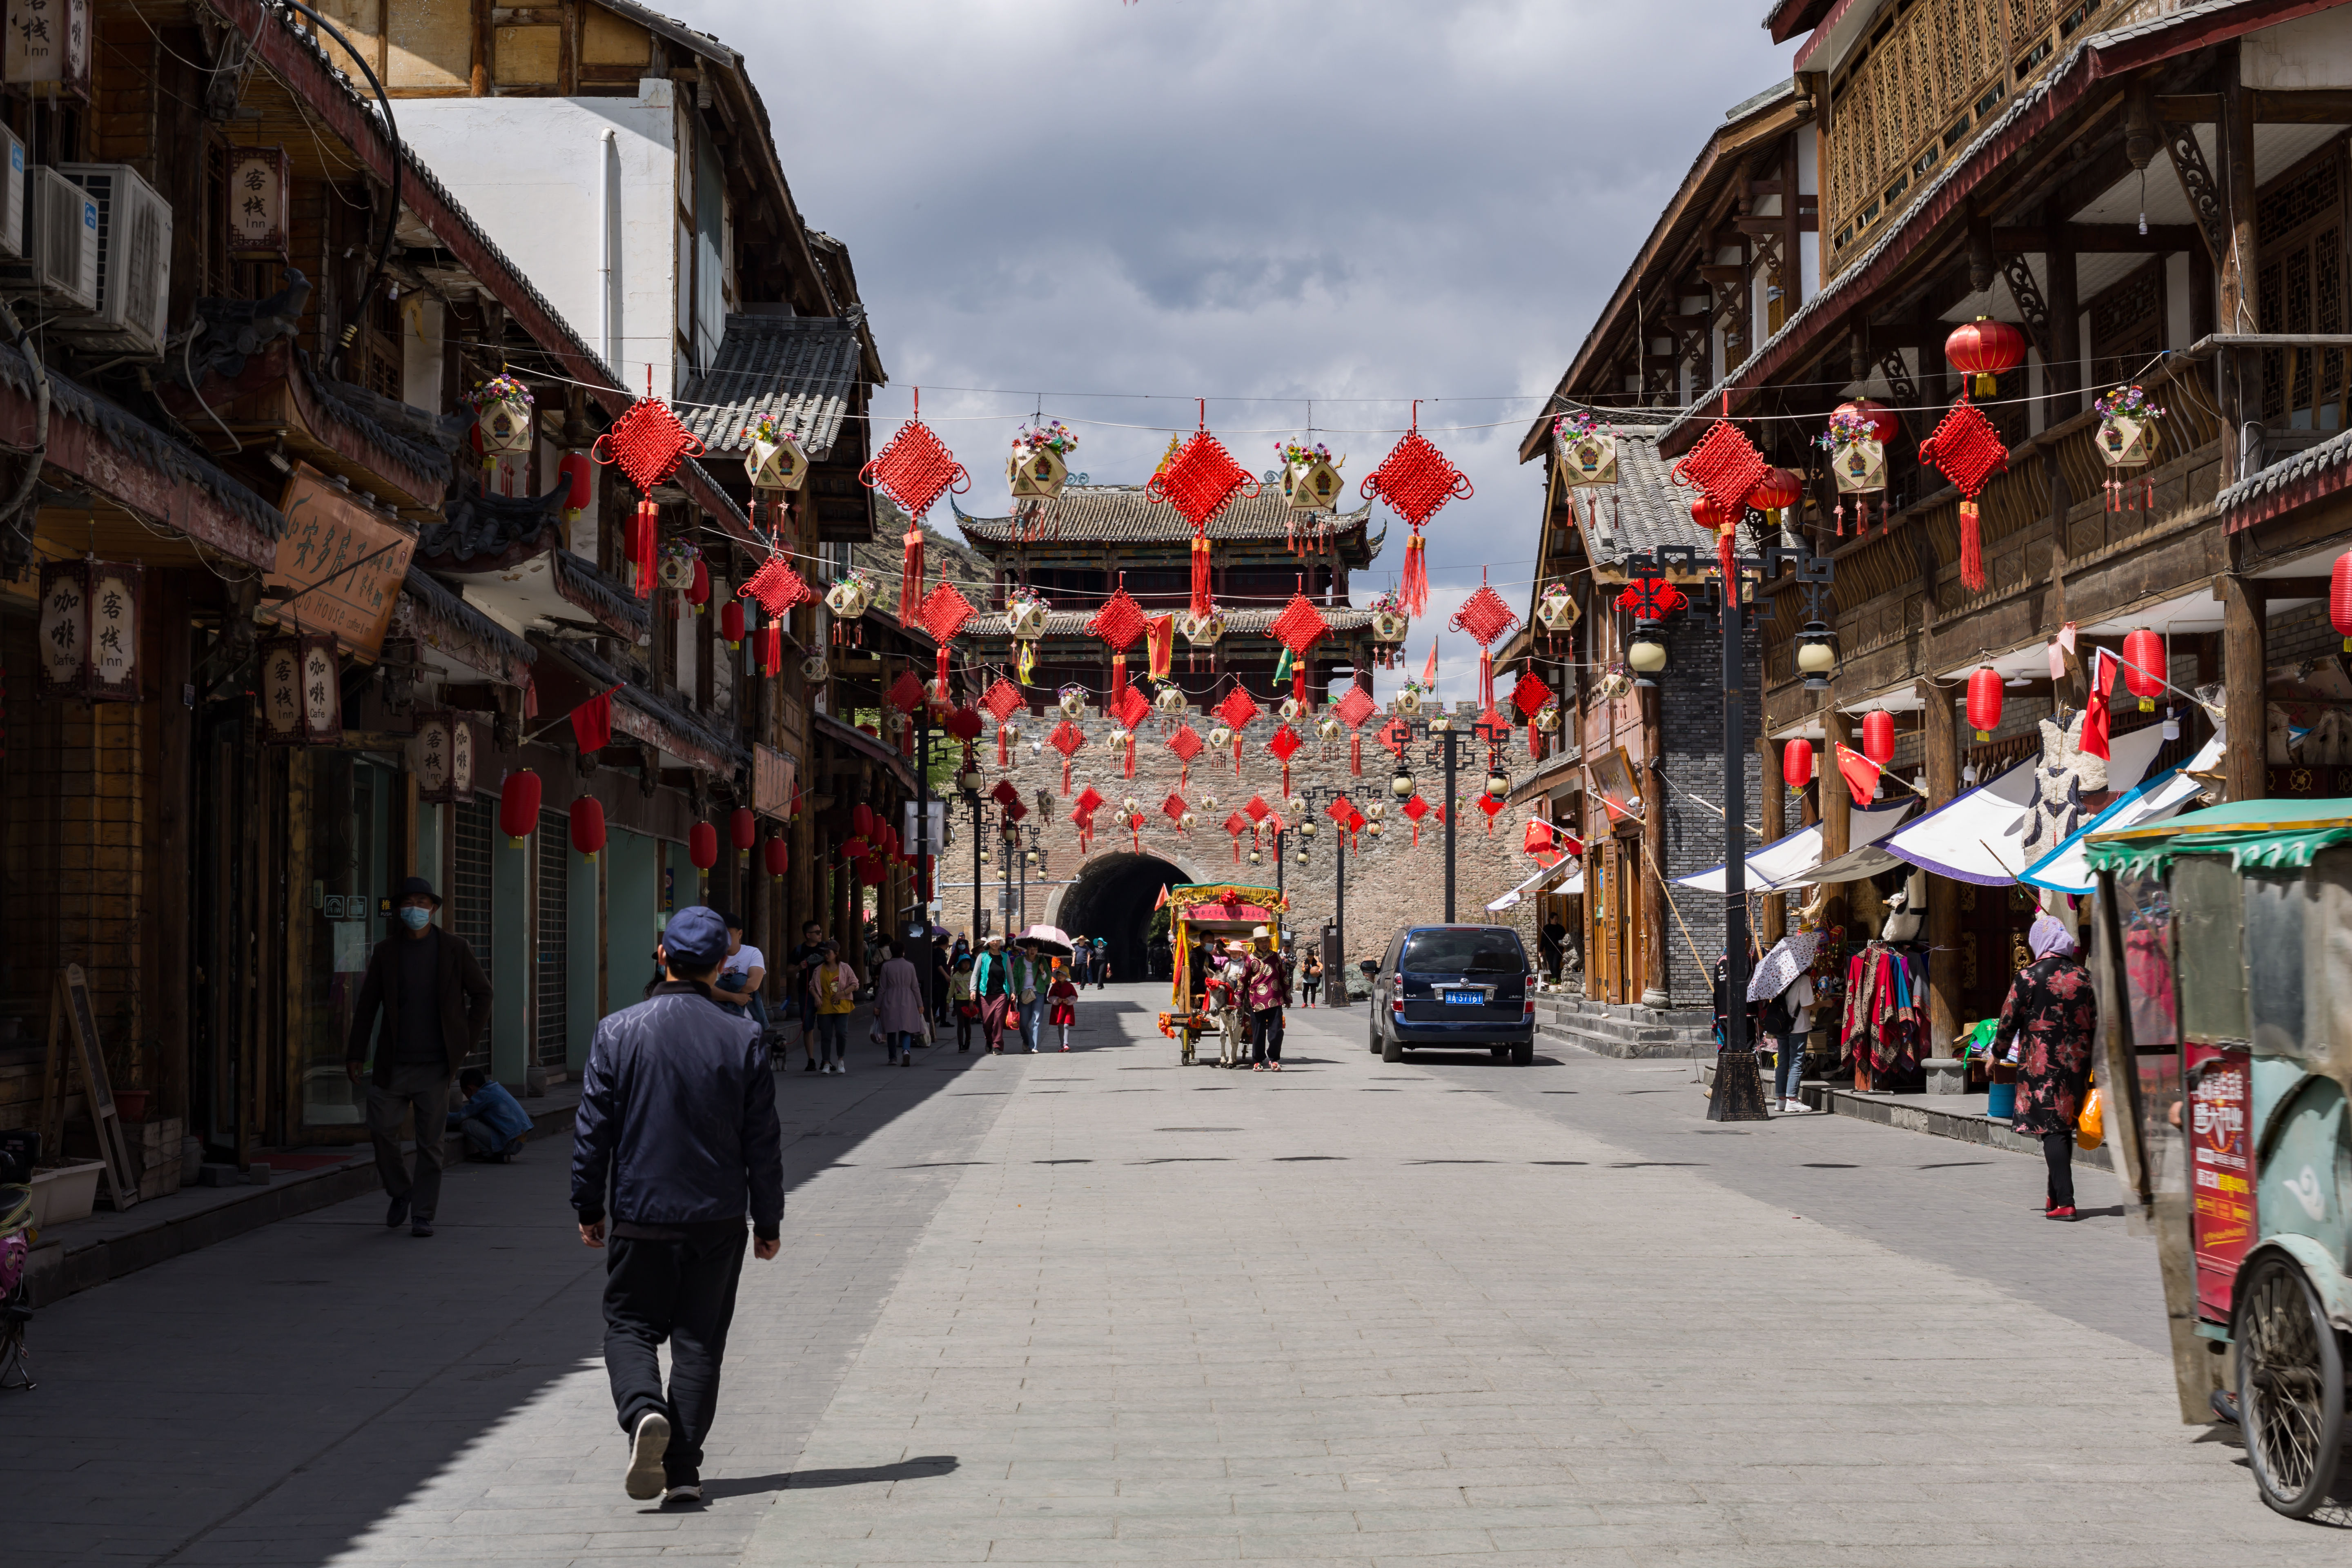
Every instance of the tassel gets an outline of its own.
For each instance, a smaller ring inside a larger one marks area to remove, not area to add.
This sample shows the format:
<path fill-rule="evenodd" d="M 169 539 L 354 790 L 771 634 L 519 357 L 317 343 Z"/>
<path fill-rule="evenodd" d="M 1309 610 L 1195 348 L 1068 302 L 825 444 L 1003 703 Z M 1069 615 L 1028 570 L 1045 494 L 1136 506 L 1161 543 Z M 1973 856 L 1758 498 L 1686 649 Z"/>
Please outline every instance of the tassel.
<path fill-rule="evenodd" d="M 1131 779 L 1135 777 L 1137 747 L 1131 738 L 1129 743 L 1123 749 L 1125 753 L 1123 773 L 1124 778 Z"/>
<path fill-rule="evenodd" d="M 1479 658 L 1479 701 L 1482 713 L 1494 707 L 1494 668 L 1491 650 L 1482 647 Z"/>
<path fill-rule="evenodd" d="M 1308 700 L 1306 660 L 1302 658 L 1294 659 L 1292 673 L 1292 696 L 1304 706 Z"/>
<path fill-rule="evenodd" d="M 628 554 L 634 578 L 633 588 L 639 598 L 649 598 L 655 580 L 655 561 L 657 546 L 658 508 L 648 499 L 640 501 L 634 514 L 628 537 Z"/>
<path fill-rule="evenodd" d="M 1236 777 L 1240 778 L 1242 771 L 1242 752 L 1244 742 L 1240 728 L 1236 726 L 1234 732 L 1233 748 Z"/>
<path fill-rule="evenodd" d="M 1191 562 L 1192 567 L 1190 611 L 1194 617 L 1206 617 L 1213 613 L 1210 550 L 1204 526 L 1196 529 L 1191 546 Z"/>
<path fill-rule="evenodd" d="M 1350 776 L 1361 776 L 1362 773 L 1360 744 L 1361 740 L 1360 731 L 1353 731 L 1350 737 Z"/>
<path fill-rule="evenodd" d="M 1129 819 L 1131 837 L 1131 847 L 1139 854 L 1139 824 L 1141 819 L 1139 815 L 1131 815 Z"/>
<path fill-rule="evenodd" d="M 1009 751 L 1009 742 L 1012 732 L 1010 725 L 1000 725 L 997 740 L 997 747 L 998 767 L 1003 771 L 1010 768 Z"/>
<path fill-rule="evenodd" d="M 1286 759 L 1281 765 L 1282 792 L 1286 799 L 1291 793 L 1291 781 L 1290 763 Z"/>
<path fill-rule="evenodd" d="M 952 645 L 943 642 L 938 649 L 936 667 L 937 684 L 940 696 L 944 698 L 948 689 L 947 685 L 950 676 L 950 667 Z"/>
<path fill-rule="evenodd" d="M 1180 778 L 1179 794 L 1184 794 L 1189 788 L 1189 761 L 1180 759 Z"/>
<path fill-rule="evenodd" d="M 1539 758 L 1540 753 L 1538 749 L 1538 733 L 1534 725 L 1531 721 L 1527 727 L 1528 753 L 1530 759 Z"/>
<path fill-rule="evenodd" d="M 1237 833 L 1233 838 L 1234 858 L 1235 866 L 1240 865 L 1239 842 L 1239 837 Z"/>
<path fill-rule="evenodd" d="M 1062 772 L 1061 793 L 1066 797 L 1071 794 L 1071 761 L 1066 756 Z"/>
<path fill-rule="evenodd" d="M 1417 850 L 1419 842 L 1420 822 L 1414 819 L 1412 826 L 1412 847 Z"/>
<path fill-rule="evenodd" d="M 1033 641 L 1022 641 L 1019 645 L 1019 651 L 1016 667 L 1016 677 L 1019 683 L 1024 686 L 1034 684 L 1033 677 L 1034 668 L 1036 644 Z"/>
<path fill-rule="evenodd" d="M 764 675 L 772 678 L 780 673 L 782 662 L 782 621 L 772 616 L 763 630 L 762 663 Z"/>
<path fill-rule="evenodd" d="M 1128 687 L 1125 654 L 1121 652 L 1112 655 L 1111 672 L 1109 690 L 1105 707 L 1107 711 L 1115 710 L 1120 704 Z"/>
<path fill-rule="evenodd" d="M 1734 554 L 1735 535 L 1733 530 L 1727 529 L 1718 533 L 1718 563 L 1721 580 L 1727 594 L 1736 593 L 1737 569 Z"/>
<path fill-rule="evenodd" d="M 1981 592 L 1986 585 L 1982 556 L 1979 507 L 1974 500 L 1962 501 L 1959 510 L 1960 547 L 1960 578 L 1969 592 Z"/>
<path fill-rule="evenodd" d="M 919 520 L 910 519 L 910 526 L 903 537 L 902 590 L 898 600 L 901 621 L 912 619 L 915 609 L 923 597 L 924 550 L 922 530 Z"/>
<path fill-rule="evenodd" d="M 1425 542 L 1419 529 L 1415 526 L 1409 538 L 1398 596 L 1400 603 L 1410 616 L 1419 616 L 1425 613 L 1429 591 L 1425 560 Z"/>

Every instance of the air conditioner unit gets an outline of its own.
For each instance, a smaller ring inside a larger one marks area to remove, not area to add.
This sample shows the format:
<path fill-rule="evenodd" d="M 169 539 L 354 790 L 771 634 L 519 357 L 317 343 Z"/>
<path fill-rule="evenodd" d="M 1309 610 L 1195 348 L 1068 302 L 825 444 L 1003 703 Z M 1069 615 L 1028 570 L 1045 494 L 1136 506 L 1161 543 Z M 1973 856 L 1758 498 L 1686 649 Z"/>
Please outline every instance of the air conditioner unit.
<path fill-rule="evenodd" d="M 52 167 L 37 166 L 28 169 L 25 184 L 22 256 L 0 261 L 0 292 L 34 300 L 53 324 L 60 315 L 83 315 L 97 308 L 99 287 L 99 205 L 88 193 Z"/>
<path fill-rule="evenodd" d="M 57 326 L 89 349 L 123 355 L 161 356 L 167 331 L 173 212 L 162 196 L 129 164 L 68 163 L 57 166 L 95 202 L 98 211 L 96 255 L 97 283 L 95 313 Z"/>
<path fill-rule="evenodd" d="M 0 257 L 20 260 L 25 255 L 25 204 L 27 167 L 24 143 L 14 132 L 0 125 Z"/>

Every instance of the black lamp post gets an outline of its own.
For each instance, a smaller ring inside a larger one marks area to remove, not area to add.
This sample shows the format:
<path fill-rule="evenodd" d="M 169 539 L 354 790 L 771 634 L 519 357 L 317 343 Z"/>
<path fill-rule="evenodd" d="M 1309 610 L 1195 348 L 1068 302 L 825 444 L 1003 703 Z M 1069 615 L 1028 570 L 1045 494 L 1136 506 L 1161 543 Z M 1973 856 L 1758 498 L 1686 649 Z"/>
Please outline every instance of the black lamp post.
<path fill-rule="evenodd" d="M 981 859 L 983 846 L 982 825 L 983 799 L 981 787 L 986 779 L 975 761 L 969 756 L 957 782 L 971 813 L 973 858 L 972 877 L 972 919 L 970 935 L 975 945 L 980 942 L 981 885 Z"/>
<path fill-rule="evenodd" d="M 1482 720 L 1467 721 L 1441 711 L 1423 720 L 1397 720 L 1406 730 L 1408 739 L 1398 753 L 1398 766 L 1390 786 L 1394 800 L 1401 806 L 1417 793 L 1414 780 L 1405 758 L 1416 738 L 1427 746 L 1419 755 L 1424 765 L 1444 765 L 1445 784 L 1443 818 L 1445 834 L 1444 922 L 1453 923 L 1456 918 L 1457 817 L 1457 777 L 1461 759 L 1460 743 L 1465 737 L 1488 744 L 1490 765 L 1496 763 L 1495 750 L 1513 733 L 1508 725 L 1489 725 Z M 1506 773 L 1505 795 L 1508 786 Z"/>

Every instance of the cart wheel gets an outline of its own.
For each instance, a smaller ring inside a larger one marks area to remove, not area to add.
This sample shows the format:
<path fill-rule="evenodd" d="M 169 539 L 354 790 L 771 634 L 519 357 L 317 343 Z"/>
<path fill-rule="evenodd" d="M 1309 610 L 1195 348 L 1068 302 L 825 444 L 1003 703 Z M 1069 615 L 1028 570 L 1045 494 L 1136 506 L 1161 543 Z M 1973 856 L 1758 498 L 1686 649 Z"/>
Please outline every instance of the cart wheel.
<path fill-rule="evenodd" d="M 2344 1437 L 2345 1395 L 2342 1347 L 2301 1267 L 2274 1254 L 2261 1259 L 2240 1291 L 2234 1334 L 2238 1347 L 2239 1405 L 2246 1447 L 2263 1500 L 2273 1510 L 2291 1518 L 2305 1518 L 2327 1499 L 2336 1475 Z"/>

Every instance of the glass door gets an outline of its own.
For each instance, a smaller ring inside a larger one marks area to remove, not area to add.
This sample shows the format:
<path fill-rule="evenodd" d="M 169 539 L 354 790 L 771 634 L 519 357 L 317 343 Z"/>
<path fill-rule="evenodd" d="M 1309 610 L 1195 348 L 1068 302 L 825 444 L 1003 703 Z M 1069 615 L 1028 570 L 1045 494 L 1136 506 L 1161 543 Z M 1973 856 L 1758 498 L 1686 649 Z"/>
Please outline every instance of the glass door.
<path fill-rule="evenodd" d="M 393 802 L 401 779 L 393 768 L 350 752 L 312 748 L 296 758 L 309 772 L 306 852 L 309 888 L 295 918 L 306 924 L 300 1014 L 291 1032 L 299 1125 L 306 1130 L 358 1130 L 364 1122 L 364 1088 L 352 1083 L 345 1071 L 345 1050 L 356 1001 L 373 945 L 384 933 L 394 858 Z"/>

